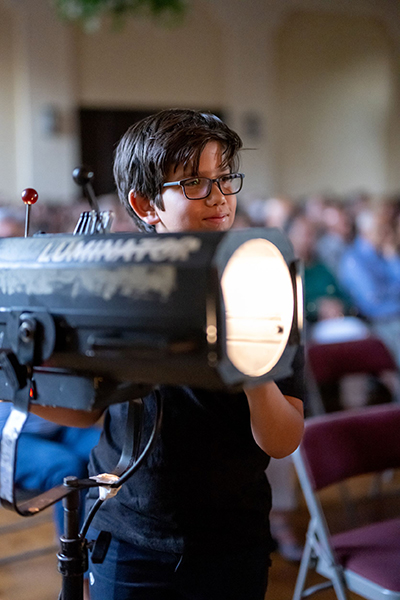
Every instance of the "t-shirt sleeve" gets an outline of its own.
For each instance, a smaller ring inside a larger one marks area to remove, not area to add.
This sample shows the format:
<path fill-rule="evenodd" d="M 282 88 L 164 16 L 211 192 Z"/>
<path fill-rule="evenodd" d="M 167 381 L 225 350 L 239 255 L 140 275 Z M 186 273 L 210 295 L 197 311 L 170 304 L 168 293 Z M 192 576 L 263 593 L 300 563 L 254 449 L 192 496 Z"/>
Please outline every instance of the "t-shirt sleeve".
<path fill-rule="evenodd" d="M 293 371 L 292 375 L 283 379 L 276 380 L 276 384 L 284 395 L 298 398 L 304 401 L 305 391 L 304 359 L 304 347 L 300 345 L 295 354 L 292 366 Z"/>

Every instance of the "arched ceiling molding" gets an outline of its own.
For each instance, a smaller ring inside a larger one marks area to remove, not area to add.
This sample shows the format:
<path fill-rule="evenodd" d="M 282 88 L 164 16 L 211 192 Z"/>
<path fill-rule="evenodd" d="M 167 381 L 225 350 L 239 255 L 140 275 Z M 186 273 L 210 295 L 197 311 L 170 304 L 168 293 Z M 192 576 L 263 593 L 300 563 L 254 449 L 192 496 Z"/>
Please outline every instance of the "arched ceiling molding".
<path fill-rule="evenodd" d="M 378 4 L 375 0 L 354 0 L 350 3 L 342 0 L 325 0 L 323 4 L 318 0 L 288 0 L 284 3 L 274 0 L 267 0 L 265 5 L 270 25 L 275 31 L 282 27 L 284 23 L 294 11 L 306 11 L 329 14 L 336 14 L 370 17 L 382 22 L 396 48 L 400 51 L 400 4 L 395 0 L 380 0 Z"/>

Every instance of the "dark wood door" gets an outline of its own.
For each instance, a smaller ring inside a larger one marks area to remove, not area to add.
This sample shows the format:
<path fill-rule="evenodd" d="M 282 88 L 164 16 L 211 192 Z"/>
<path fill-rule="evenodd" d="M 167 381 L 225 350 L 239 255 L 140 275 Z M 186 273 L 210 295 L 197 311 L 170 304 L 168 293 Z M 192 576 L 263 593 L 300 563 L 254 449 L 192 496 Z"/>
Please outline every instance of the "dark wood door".
<path fill-rule="evenodd" d="M 82 108 L 79 112 L 81 151 L 81 162 L 94 171 L 93 187 L 96 195 L 109 194 L 115 192 L 112 168 L 115 148 L 128 127 L 139 120 L 146 117 L 155 112 L 150 110 L 134 110 L 92 109 Z"/>

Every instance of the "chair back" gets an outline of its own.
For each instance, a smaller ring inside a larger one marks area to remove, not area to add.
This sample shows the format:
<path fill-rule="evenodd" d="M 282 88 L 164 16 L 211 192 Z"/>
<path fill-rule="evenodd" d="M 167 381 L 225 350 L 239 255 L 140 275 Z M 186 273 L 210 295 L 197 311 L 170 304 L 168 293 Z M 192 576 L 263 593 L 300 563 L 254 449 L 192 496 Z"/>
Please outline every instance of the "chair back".
<path fill-rule="evenodd" d="M 383 471 L 387 469 L 400 467 L 400 406 L 396 404 L 388 404 L 357 409 L 350 409 L 345 411 L 307 418 L 303 439 L 297 452 L 301 457 L 313 490 L 317 491 L 329 485 L 343 481 L 348 478 L 359 475 Z"/>
<path fill-rule="evenodd" d="M 378 375 L 385 371 L 396 371 L 397 368 L 394 359 L 388 349 L 380 339 L 373 337 L 369 337 L 364 339 L 337 343 L 321 344 L 312 344 L 308 347 L 307 356 L 310 367 L 317 384 L 329 383 L 337 381 L 346 375 L 358 373 L 364 373 L 374 375 Z"/>

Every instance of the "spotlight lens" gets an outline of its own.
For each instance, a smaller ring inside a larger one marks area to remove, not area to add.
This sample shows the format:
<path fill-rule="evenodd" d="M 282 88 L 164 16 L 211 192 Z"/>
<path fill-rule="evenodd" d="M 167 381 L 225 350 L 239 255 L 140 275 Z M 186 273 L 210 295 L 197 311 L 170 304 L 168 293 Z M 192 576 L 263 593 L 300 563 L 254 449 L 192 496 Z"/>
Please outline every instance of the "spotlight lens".
<path fill-rule="evenodd" d="M 221 283 L 226 313 L 227 353 L 230 360 L 235 367 L 247 376 L 256 377 L 266 374 L 273 368 L 283 354 L 289 338 L 294 316 L 294 293 L 291 277 L 285 260 L 276 246 L 266 239 L 252 239 L 241 245 L 231 256 L 222 276 Z"/>

